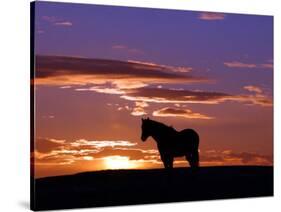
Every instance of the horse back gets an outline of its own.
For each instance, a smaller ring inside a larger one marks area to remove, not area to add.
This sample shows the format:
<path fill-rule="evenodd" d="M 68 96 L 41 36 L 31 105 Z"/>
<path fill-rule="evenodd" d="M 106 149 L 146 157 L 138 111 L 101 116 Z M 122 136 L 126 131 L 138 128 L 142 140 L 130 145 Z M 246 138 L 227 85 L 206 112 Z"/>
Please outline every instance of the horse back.
<path fill-rule="evenodd" d="M 172 136 L 167 138 L 166 142 L 165 142 L 158 144 L 159 151 L 165 153 L 170 154 L 176 156 L 183 156 L 187 154 L 185 153 L 196 151 L 198 150 L 199 142 L 199 137 L 197 133 L 192 129 L 184 129 L 184 130 L 177 132 Z"/>
<path fill-rule="evenodd" d="M 199 142 L 199 137 L 198 133 L 195 130 L 191 129 L 185 129 L 179 132 L 179 134 L 180 140 L 186 140 L 192 143 L 192 147 L 193 146 L 198 148 Z"/>

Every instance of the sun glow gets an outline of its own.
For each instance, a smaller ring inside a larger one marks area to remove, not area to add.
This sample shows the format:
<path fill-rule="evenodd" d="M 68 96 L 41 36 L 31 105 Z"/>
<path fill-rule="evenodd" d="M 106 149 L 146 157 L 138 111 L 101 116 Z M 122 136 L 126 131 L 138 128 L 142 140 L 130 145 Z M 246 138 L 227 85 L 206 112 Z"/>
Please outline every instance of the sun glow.
<path fill-rule="evenodd" d="M 128 169 L 137 168 L 137 164 L 133 161 L 130 161 L 129 157 L 123 156 L 108 156 L 110 157 L 105 157 L 104 160 L 106 169 Z"/>

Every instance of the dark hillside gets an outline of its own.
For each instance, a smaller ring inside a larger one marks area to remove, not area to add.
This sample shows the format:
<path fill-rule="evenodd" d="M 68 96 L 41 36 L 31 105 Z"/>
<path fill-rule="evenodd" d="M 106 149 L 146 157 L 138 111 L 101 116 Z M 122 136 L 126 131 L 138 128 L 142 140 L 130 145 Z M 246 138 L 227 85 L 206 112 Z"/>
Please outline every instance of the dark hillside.
<path fill-rule="evenodd" d="M 232 198 L 269 196 L 273 196 L 273 167 L 245 166 L 235 166 L 231 167 L 201 167 L 197 172 L 193 172 L 188 168 L 178 168 L 168 172 L 163 169 L 145 170 L 112 170 L 81 173 L 73 175 L 43 178 L 35 180 L 35 189 L 36 201 L 33 209 L 38 210 L 72 208 L 102 206 L 154 203 L 200 200 L 206 200 Z"/>

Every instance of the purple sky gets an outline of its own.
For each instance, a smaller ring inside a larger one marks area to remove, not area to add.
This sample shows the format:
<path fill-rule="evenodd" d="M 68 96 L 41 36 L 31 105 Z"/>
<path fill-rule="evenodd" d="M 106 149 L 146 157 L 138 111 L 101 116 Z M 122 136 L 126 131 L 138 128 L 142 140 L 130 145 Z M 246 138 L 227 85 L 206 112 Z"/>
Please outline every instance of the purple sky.
<path fill-rule="evenodd" d="M 247 83 L 258 83 L 267 87 L 273 76 L 265 71 L 257 71 L 253 76 L 247 68 L 242 72 L 228 71 L 222 62 L 237 61 L 253 64 L 266 64 L 273 59 L 273 16 L 244 15 L 236 14 L 225 14 L 223 19 L 206 20 L 200 19 L 201 12 L 120 7 L 90 5 L 86 4 L 73 4 L 42 2 L 36 2 L 36 54 L 51 55 L 63 55 L 124 60 L 137 60 L 177 66 L 190 66 L 205 75 L 213 77 L 220 81 L 222 90 L 227 85 L 233 91 L 238 92 L 237 88 Z M 72 25 L 55 25 L 64 22 Z"/>

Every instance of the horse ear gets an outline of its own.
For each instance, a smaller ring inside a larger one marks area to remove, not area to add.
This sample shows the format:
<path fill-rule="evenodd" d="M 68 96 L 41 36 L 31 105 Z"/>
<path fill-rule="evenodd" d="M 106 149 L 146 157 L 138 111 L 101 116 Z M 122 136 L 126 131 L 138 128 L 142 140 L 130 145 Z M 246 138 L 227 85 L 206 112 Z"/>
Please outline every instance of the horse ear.
<path fill-rule="evenodd" d="M 141 118 L 142 121 L 144 121 L 144 118 Z"/>
<path fill-rule="evenodd" d="M 150 120 L 148 116 L 147 120 Z"/>

